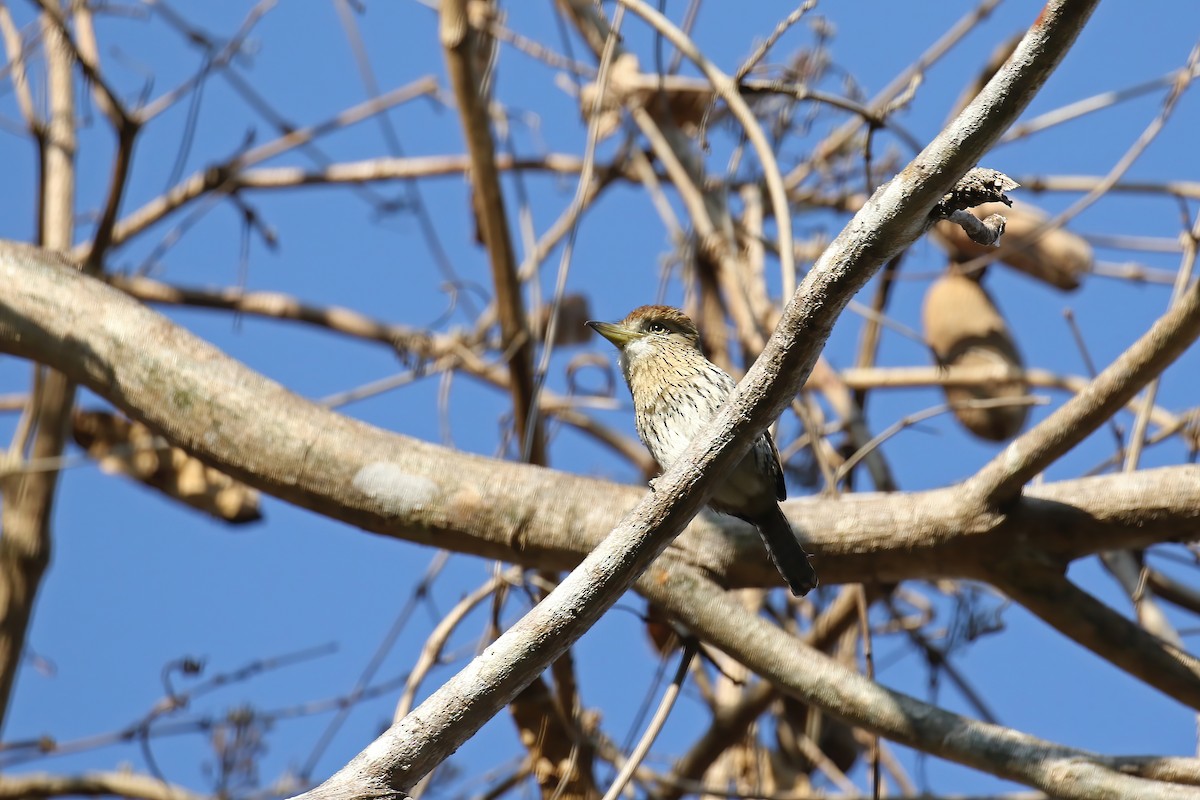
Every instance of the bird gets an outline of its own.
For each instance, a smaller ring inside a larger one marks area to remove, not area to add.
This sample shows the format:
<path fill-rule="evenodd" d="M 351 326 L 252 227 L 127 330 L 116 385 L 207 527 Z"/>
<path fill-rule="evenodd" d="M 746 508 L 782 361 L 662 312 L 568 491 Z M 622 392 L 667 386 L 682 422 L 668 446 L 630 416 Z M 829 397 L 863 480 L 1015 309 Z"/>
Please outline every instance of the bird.
<path fill-rule="evenodd" d="M 634 309 L 618 323 L 591 321 L 585 323 L 618 349 L 620 366 L 634 402 L 635 426 L 639 437 L 662 468 L 667 471 L 684 452 L 692 440 L 719 411 L 735 388 L 735 380 L 702 353 L 698 330 L 690 318 L 677 308 L 663 305 L 645 305 Z M 717 486 L 708 504 L 713 509 L 745 521 L 757 529 L 772 561 L 794 595 L 802 596 L 819 584 L 816 572 L 778 504 L 787 496 L 778 450 L 768 430 L 763 433 L 740 461 Z"/>

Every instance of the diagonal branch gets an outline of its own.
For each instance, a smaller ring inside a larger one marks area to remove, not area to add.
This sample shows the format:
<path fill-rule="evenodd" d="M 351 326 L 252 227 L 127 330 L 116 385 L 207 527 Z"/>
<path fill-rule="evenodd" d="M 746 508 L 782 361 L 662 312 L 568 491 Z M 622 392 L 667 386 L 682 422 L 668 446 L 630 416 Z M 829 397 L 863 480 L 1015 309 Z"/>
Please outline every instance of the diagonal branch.
<path fill-rule="evenodd" d="M 1119 797 L 1158 798 L 1194 798 L 1196 790 L 1167 784 L 1168 780 L 1195 784 L 1200 778 L 1200 760 L 1188 759 L 1189 765 L 1174 764 L 1169 778 L 1153 771 L 1138 773 L 1125 759 L 1109 758 L 1055 744 L 997 725 L 971 720 L 885 688 L 808 647 L 800 645 L 794 637 L 746 609 L 713 584 L 683 569 L 656 572 L 654 581 L 643 581 L 644 592 L 707 642 L 725 652 L 784 691 L 827 712 L 900 743 L 1003 777 L 1041 789 L 1054 797 L 1071 798 Z"/>
<path fill-rule="evenodd" d="M 1191 345 L 1200 334 L 1200 281 L 1196 281 L 1181 297 L 1179 301 L 1142 336 L 1083 390 L 1042 422 L 1007 445 L 1002 452 L 980 470 L 966 485 L 967 492 L 985 506 L 1000 506 L 1019 496 L 1022 486 L 1089 435 L 1132 399 L 1143 386 L 1159 374 Z"/>
<path fill-rule="evenodd" d="M 82 278 L 68 268 L 50 269 L 21 263 L 52 260 L 37 250 L 7 247 L 0 250 L 7 285 L 21 288 L 0 300 L 0 343 L 12 351 L 14 338 L 34 349 L 44 337 L 46 357 L 64 353 L 71 363 L 58 364 L 120 404 L 145 404 L 129 410 L 154 419 L 208 458 L 253 454 L 257 481 L 325 492 L 325 498 L 305 502 L 311 508 L 350 506 L 330 514 L 357 522 L 365 516 L 364 505 L 377 509 L 372 528 L 426 525 L 426 542 L 450 547 L 462 540 L 450 527 L 468 519 L 513 546 L 504 556 L 528 561 L 546 552 L 547 542 L 535 538 L 539 527 L 561 532 L 578 553 L 597 541 L 597 536 L 641 491 L 614 487 L 606 500 L 584 496 L 586 481 L 527 467 L 454 454 L 384 433 L 316 408 L 246 370 L 98 281 Z M 1074 509 L 1049 509 L 1045 539 L 1031 523 L 1040 506 L 1063 506 L 1066 498 L 1078 502 L 1090 496 L 1153 499 L 1160 513 L 1167 501 L 1181 508 L 1175 516 L 1141 519 L 1142 525 L 1182 533 L 1172 521 L 1196 520 L 1200 503 L 1153 483 L 1153 473 L 1113 476 L 1039 488 L 1043 498 L 1025 497 L 1007 538 L 996 538 L 995 554 L 1022 540 L 1049 546 L 1053 530 L 1073 528 L 1072 519 L 1093 516 Z M 860 548 L 862 540 L 842 536 L 840 526 L 859 527 L 859 508 L 878 503 L 890 508 L 875 525 L 930 534 L 924 510 L 951 507 L 953 489 L 911 497 L 878 496 L 792 505 L 824 507 L 829 543 L 845 538 L 846 553 Z M 971 539 L 990 539 L 962 531 L 961 520 L 946 518 L 932 538 L 950 540 L 957 532 Z M 524 483 L 536 500 L 533 506 L 503 505 L 501 496 L 525 494 Z M 148 363 L 138 362 L 146 336 L 163 343 Z M 1180 471 L 1177 490 L 1197 487 L 1196 468 Z M 14 329 L 20 315 L 32 316 L 37 309 L 45 316 L 36 324 Z M 440 495 L 437 477 L 452 475 L 454 488 Z M 654 586 L 664 573 L 657 569 L 641 586 Z M 909 547 L 901 543 L 885 561 L 893 561 Z M 609 517 L 586 518 L 587 510 L 606 510 Z M 1135 527 L 1139 515 L 1130 511 L 1125 526 Z M 110 342 L 97 334 L 98 328 L 114 331 Z M 91 297 L 74 292 L 82 286 L 97 291 Z M 1113 524 L 1121 524 L 1122 512 L 1109 511 Z M 210 394 L 220 400 L 217 405 L 206 404 Z M 924 741 L 922 749 L 941 746 Z"/>
<path fill-rule="evenodd" d="M 1121 615 L 1072 583 L 1060 572 L 1030 560 L 1022 564 L 1013 564 L 997 575 L 999 588 L 1061 633 L 1106 659 L 1115 665 L 1171 697 L 1196 709 L 1200 709 L 1200 658 L 1149 632 L 1133 621 Z"/>
<path fill-rule="evenodd" d="M 477 73 L 478 52 L 485 46 L 482 35 L 469 22 L 466 0 L 446 0 L 440 7 L 440 36 L 446 57 L 449 77 L 457 102 L 471 164 L 471 176 L 476 217 L 489 258 L 504 349 L 510 353 L 509 366 L 512 376 L 513 414 L 520 451 L 531 463 L 546 464 L 545 442 L 541 424 L 535 411 L 533 341 L 527 328 L 516 261 L 501 188 L 486 98 L 481 94 L 482 76 Z"/>

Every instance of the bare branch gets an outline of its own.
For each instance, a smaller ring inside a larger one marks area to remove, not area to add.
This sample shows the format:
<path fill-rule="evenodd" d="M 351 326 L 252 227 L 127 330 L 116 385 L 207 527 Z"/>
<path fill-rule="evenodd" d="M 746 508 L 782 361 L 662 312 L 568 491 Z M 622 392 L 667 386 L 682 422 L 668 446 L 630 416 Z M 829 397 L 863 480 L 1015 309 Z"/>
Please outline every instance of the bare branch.
<path fill-rule="evenodd" d="M 57 775 L 41 773 L 3 776 L 0 780 L 0 800 L 23 800 L 27 798 L 49 798 L 69 796 L 109 796 L 139 800 L 205 800 L 206 796 L 149 776 L 125 772 L 96 772 L 77 775 Z"/>
<path fill-rule="evenodd" d="M 517 270 L 517 266 L 495 159 L 495 148 L 482 80 L 476 69 L 479 50 L 487 46 L 484 35 L 473 27 L 468 15 L 466 0 L 447 0 L 440 7 L 440 35 L 471 161 L 471 173 L 475 214 L 484 245 L 488 252 L 504 349 L 509 352 L 508 365 L 512 375 L 513 415 L 518 441 L 528 445 L 528 459 L 535 464 L 546 464 L 544 433 L 535 409 L 532 340 L 527 327 Z"/>
<path fill-rule="evenodd" d="M 1013 598 L 1065 635 L 1155 688 L 1193 708 L 1200 709 L 1200 659 L 1176 646 L 1148 632 L 1132 621 L 1122 616 L 1067 580 L 1061 573 L 1034 562 L 1005 566 L 998 578 L 1000 587 Z"/>
<path fill-rule="evenodd" d="M 83 277 L 42 250 L 0 244 L 0 350 L 42 361 L 71 375 L 208 464 L 276 496 L 368 530 L 424 544 L 546 569 L 571 568 L 645 494 L 644 490 L 457 453 L 356 422 L 307 401 L 251 371 L 108 285 Z M 824 582 L 978 576 L 980 567 L 1010 555 L 1021 556 L 1032 541 L 1043 556 L 1064 562 L 1103 550 L 1200 537 L 1200 468 L 1187 466 L 1045 484 L 1032 489 L 1003 513 L 965 504 L 961 487 L 905 494 L 867 494 L 788 502 L 784 507 L 795 528 L 818 553 Z M 690 561 L 732 586 L 776 586 L 777 579 L 752 531 L 733 519 L 704 515 L 680 543 Z M 139 345 L 149 338 L 161 344 L 152 350 Z M 414 496 L 400 491 L 411 484 Z"/>
<path fill-rule="evenodd" d="M 8 56 L 8 65 L 11 72 L 11 79 L 19 108 L 29 131 L 36 139 L 44 135 L 44 123 L 39 117 L 35 109 L 29 84 L 27 65 L 27 54 L 25 44 L 6 5 L 0 5 L 0 30 Z"/>
<path fill-rule="evenodd" d="M 436 89 L 436 81 L 431 77 L 425 77 L 346 110 L 334 117 L 311 126 L 289 132 L 272 141 L 252 149 L 225 162 L 193 175 L 114 224 L 110 245 L 117 246 L 186 205 L 211 192 L 227 190 L 227 181 L 246 168 L 305 144 L 331 131 L 354 124 L 397 105 L 431 93 Z M 73 257 L 82 260 L 88 256 L 88 247 L 81 247 L 72 252 Z"/>
<path fill-rule="evenodd" d="M 1048 742 L 996 725 L 967 719 L 884 688 L 811 649 L 744 607 L 713 584 L 681 570 L 672 570 L 647 587 L 645 592 L 705 639 L 786 692 L 891 740 L 1043 790 L 1058 798 L 1114 796 L 1177 798 L 1193 797 L 1195 791 L 1156 780 L 1131 777 L 1114 760 Z M 1189 759 L 1193 776 L 1200 775 L 1200 761 Z"/>
<path fill-rule="evenodd" d="M 987 505 L 1005 504 L 1018 496 L 1023 485 L 1086 437 L 1134 397 L 1138 391 L 1189 347 L 1200 333 L 1200 282 L 1195 282 L 1148 332 L 1120 356 L 1083 391 L 1070 400 L 1048 418 L 1006 446 L 1002 453 L 983 468 L 968 483 L 966 489 Z"/>

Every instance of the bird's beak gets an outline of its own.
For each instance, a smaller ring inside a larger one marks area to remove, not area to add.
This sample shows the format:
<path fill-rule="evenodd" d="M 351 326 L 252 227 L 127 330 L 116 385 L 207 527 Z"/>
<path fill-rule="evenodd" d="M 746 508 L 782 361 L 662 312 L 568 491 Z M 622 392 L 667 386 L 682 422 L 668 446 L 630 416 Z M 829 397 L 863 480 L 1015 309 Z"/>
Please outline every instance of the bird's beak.
<path fill-rule="evenodd" d="M 628 343 L 638 338 L 638 334 L 634 331 L 619 324 L 594 321 L 587 321 L 586 324 L 618 348 L 622 349 Z"/>

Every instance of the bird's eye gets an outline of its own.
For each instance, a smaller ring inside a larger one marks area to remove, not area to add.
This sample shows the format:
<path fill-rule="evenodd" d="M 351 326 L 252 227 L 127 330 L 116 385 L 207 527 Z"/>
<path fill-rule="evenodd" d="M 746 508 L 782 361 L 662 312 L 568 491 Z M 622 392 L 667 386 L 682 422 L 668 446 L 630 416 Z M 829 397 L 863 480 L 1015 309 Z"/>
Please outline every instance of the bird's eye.
<path fill-rule="evenodd" d="M 648 327 L 648 331 L 652 333 L 666 333 L 667 329 L 665 325 L 659 322 L 652 322 Z"/>

